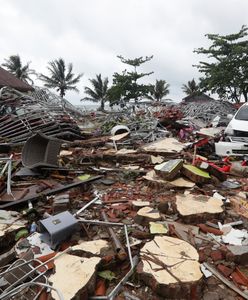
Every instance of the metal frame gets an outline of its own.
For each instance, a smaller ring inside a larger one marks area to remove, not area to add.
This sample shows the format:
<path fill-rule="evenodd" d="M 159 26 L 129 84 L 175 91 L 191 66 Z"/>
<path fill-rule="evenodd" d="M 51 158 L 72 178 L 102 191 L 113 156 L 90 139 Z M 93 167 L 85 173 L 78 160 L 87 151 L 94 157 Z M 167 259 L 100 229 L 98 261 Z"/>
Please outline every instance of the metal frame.
<path fill-rule="evenodd" d="M 77 220 L 82 223 L 86 223 L 94 225 L 109 226 L 114 226 L 123 227 L 124 229 L 126 241 L 128 252 L 129 259 L 131 267 L 129 271 L 121 280 L 109 294 L 105 296 L 93 296 L 88 299 L 95 300 L 114 300 L 114 297 L 117 295 L 124 284 L 133 273 L 136 266 L 137 266 L 138 262 L 139 261 L 138 256 L 132 257 L 131 249 L 128 236 L 127 225 L 122 223 L 118 223 L 102 221 L 94 220 L 88 220 L 80 218 Z"/>

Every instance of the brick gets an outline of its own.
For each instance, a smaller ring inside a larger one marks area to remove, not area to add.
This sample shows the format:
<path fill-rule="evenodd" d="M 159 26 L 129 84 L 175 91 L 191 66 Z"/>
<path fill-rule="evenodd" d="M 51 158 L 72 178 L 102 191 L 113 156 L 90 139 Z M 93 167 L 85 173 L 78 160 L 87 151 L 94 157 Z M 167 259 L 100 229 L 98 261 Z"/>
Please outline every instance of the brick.
<path fill-rule="evenodd" d="M 217 267 L 217 268 L 225 277 L 229 277 L 232 273 L 233 271 L 234 270 L 225 266 L 226 265 L 219 264 Z"/>
<path fill-rule="evenodd" d="M 223 258 L 221 251 L 217 250 L 213 250 L 215 251 L 212 251 L 210 255 L 214 262 L 215 261 L 222 260 Z"/>
<path fill-rule="evenodd" d="M 220 251 L 221 251 L 223 258 L 224 259 L 225 259 L 228 252 L 228 248 L 227 250 L 226 246 L 221 246 L 217 249 Z"/>
<path fill-rule="evenodd" d="M 199 257 L 199 262 L 202 263 L 206 261 L 207 257 L 205 254 L 204 250 L 203 249 L 198 251 Z"/>
<path fill-rule="evenodd" d="M 212 249 L 209 247 L 205 247 L 204 250 L 205 255 L 208 257 L 210 256 Z"/>
<path fill-rule="evenodd" d="M 197 225 L 201 230 L 202 232 L 207 233 L 211 233 L 215 235 L 223 235 L 223 232 L 215 228 L 213 228 L 204 224 L 199 224 Z"/>
<path fill-rule="evenodd" d="M 236 284 L 246 286 L 246 281 L 238 274 L 239 273 L 235 271 L 235 272 L 232 273 L 231 276 L 232 279 Z"/>

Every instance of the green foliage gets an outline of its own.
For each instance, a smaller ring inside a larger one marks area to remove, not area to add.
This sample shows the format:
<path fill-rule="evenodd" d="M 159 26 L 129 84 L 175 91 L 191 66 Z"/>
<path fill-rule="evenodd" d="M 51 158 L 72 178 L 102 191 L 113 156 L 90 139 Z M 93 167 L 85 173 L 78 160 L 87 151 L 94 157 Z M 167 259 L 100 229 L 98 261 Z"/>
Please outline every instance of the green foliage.
<path fill-rule="evenodd" d="M 49 62 L 47 68 L 50 74 L 48 76 L 41 74 L 39 75 L 39 79 L 43 81 L 45 86 L 49 88 L 53 88 L 57 90 L 62 98 L 64 97 L 67 90 L 72 90 L 78 92 L 76 85 L 80 80 L 80 79 L 83 75 L 84 74 L 80 74 L 76 76 L 73 72 L 73 66 L 70 62 L 66 68 L 65 61 L 61 58 L 58 59 L 50 62 Z"/>
<path fill-rule="evenodd" d="M 21 238 L 27 237 L 29 233 L 27 229 L 26 228 L 22 228 L 24 229 L 20 229 L 16 234 L 15 237 L 15 241 L 17 241 Z"/>
<path fill-rule="evenodd" d="M 146 56 L 145 58 L 141 57 L 136 58 L 132 59 L 126 59 L 122 56 L 120 55 L 116 56 L 120 59 L 122 63 L 130 65 L 136 68 L 137 67 L 146 62 L 150 61 L 153 57 L 154 56 Z"/>
<path fill-rule="evenodd" d="M 117 278 L 114 272 L 113 272 L 109 270 L 104 270 L 106 271 L 101 271 L 97 273 L 98 276 L 109 281 L 111 281 Z"/>
<path fill-rule="evenodd" d="M 187 84 L 183 84 L 182 87 L 183 92 L 188 96 L 194 96 L 199 95 L 201 94 L 201 90 L 199 85 L 195 83 L 194 77 L 192 80 L 187 82 Z"/>
<path fill-rule="evenodd" d="M 24 65 L 22 65 L 21 59 L 19 55 L 12 55 L 7 59 L 5 59 L 5 63 L 4 63 L 1 65 L 7 69 L 7 70 L 18 78 L 25 82 L 33 84 L 33 80 L 30 77 L 30 75 L 35 74 L 35 71 L 29 68 L 30 64 L 30 62 L 29 62 Z"/>
<path fill-rule="evenodd" d="M 238 103 L 243 95 L 246 102 L 248 99 L 248 47 L 247 32 L 248 28 L 243 25 L 239 32 L 235 34 L 226 35 L 212 34 L 207 34 L 206 36 L 212 43 L 209 48 L 199 48 L 194 51 L 199 54 L 207 55 L 210 61 L 206 62 L 200 61 L 196 67 L 198 68 L 200 72 L 204 74 L 204 77 L 200 78 L 200 87 L 205 91 L 210 91 L 213 93 L 217 93 L 221 99 L 229 99 Z"/>
<path fill-rule="evenodd" d="M 92 86 L 92 88 L 88 87 L 85 87 L 85 93 L 88 97 L 83 98 L 82 100 L 88 100 L 96 102 L 100 101 L 101 103 L 101 110 L 104 110 L 104 105 L 105 103 L 108 99 L 108 79 L 107 77 L 103 79 L 102 80 L 101 74 L 97 74 L 95 79 L 89 79 L 90 82 Z"/>
<path fill-rule="evenodd" d="M 155 85 L 151 85 L 150 88 L 150 93 L 147 97 L 152 100 L 159 101 L 163 100 L 164 96 L 165 98 L 169 93 L 169 87 L 170 85 L 164 80 L 156 80 L 156 81 Z"/>
<path fill-rule="evenodd" d="M 141 57 L 133 59 L 126 59 L 121 56 L 117 56 L 122 62 L 130 66 L 134 67 L 134 70 L 130 72 L 125 70 L 121 73 L 114 73 L 113 78 L 113 86 L 109 89 L 108 93 L 108 97 L 111 103 L 127 102 L 132 99 L 136 101 L 145 96 L 150 92 L 150 86 L 148 85 L 138 83 L 138 80 L 144 77 L 152 74 L 154 72 L 144 73 L 138 73 L 136 68 L 144 63 L 150 61 L 154 56 L 144 57 L 146 58 Z"/>

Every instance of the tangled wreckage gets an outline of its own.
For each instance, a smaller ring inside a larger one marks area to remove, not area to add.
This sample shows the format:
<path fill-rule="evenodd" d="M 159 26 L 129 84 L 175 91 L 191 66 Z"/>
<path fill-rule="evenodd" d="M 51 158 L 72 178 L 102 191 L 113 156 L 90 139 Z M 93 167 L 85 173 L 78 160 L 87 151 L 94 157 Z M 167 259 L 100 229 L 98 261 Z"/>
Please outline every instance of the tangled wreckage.
<path fill-rule="evenodd" d="M 59 137 L 67 139 L 70 138 L 79 138 L 80 134 L 80 131 L 73 117 L 73 116 L 81 114 L 65 99 L 62 103 L 61 99 L 47 90 L 42 89 L 38 89 L 28 94 L 10 88 L 4 87 L 0 90 L 0 143 L 19 144 L 23 144 L 34 132 L 41 132 L 49 136 Z"/>
<path fill-rule="evenodd" d="M 218 155 L 216 145 L 223 142 L 228 114 L 236 112 L 232 104 L 219 101 L 198 103 L 192 102 L 175 105 L 154 105 L 117 112 L 82 114 L 66 101 L 52 94 L 48 90 L 36 89 L 27 93 L 3 86 L 0 92 L 0 171 L 0 299 L 115 299 L 120 300 L 205 299 L 248 299 L 248 187 L 248 168 L 246 155 Z"/>

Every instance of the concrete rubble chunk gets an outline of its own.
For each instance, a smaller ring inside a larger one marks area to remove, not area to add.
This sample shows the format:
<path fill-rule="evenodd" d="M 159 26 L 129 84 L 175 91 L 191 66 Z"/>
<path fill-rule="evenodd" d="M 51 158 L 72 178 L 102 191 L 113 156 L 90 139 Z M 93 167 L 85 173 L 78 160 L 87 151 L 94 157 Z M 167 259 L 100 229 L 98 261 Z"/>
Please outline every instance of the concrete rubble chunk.
<path fill-rule="evenodd" d="M 14 211 L 10 211 L 0 210 L 0 249 L 5 247 L 12 243 L 15 239 L 15 233 L 20 229 L 24 227 L 25 227 L 26 221 L 23 220 L 20 213 Z"/>
<path fill-rule="evenodd" d="M 87 297 L 82 299 L 87 299 L 88 295 L 94 291 L 95 281 L 95 276 L 96 268 L 99 262 L 100 262 L 100 258 L 96 257 L 88 258 L 83 258 L 69 254 L 65 254 L 58 258 L 54 261 L 55 265 L 55 273 L 50 276 L 49 280 L 56 289 L 60 290 L 63 295 L 65 300 L 76 299 L 76 297 Z M 59 300 L 59 298 L 55 291 L 52 291 L 52 299 Z"/>
<path fill-rule="evenodd" d="M 148 225 L 150 221 L 157 221 L 161 219 L 161 216 L 158 210 L 156 210 L 151 207 L 144 207 L 140 209 L 139 209 L 136 216 L 135 217 L 135 222 L 142 225 L 144 224 Z"/>
<path fill-rule="evenodd" d="M 155 166 L 154 169 L 157 175 L 161 176 L 163 179 L 167 180 L 171 180 L 175 178 L 178 174 L 183 165 L 183 160 L 181 159 L 174 159 L 176 160 L 171 160 Z"/>
<path fill-rule="evenodd" d="M 82 242 L 77 245 L 71 247 L 72 251 L 78 251 L 87 252 L 91 253 L 95 255 L 100 255 L 102 250 L 105 248 L 107 248 L 109 246 L 107 241 L 100 239 L 101 240 L 85 241 L 80 241 Z"/>
<path fill-rule="evenodd" d="M 182 151 L 184 149 L 185 145 L 174 138 L 166 138 L 147 145 L 146 144 L 143 148 L 146 152 L 171 153 L 178 153 Z"/>
<path fill-rule="evenodd" d="M 169 231 L 168 230 L 165 224 L 160 223 L 156 222 L 149 222 L 150 229 L 150 233 L 153 234 L 165 234 Z"/>
<path fill-rule="evenodd" d="M 156 174 L 154 170 L 150 171 L 143 177 L 143 178 L 147 180 L 152 183 L 156 183 L 165 186 L 172 187 L 187 188 L 191 188 L 195 186 L 195 182 L 194 184 L 193 182 L 188 180 L 181 177 L 178 178 L 171 181 L 168 181 L 163 179 Z"/>
<path fill-rule="evenodd" d="M 207 196 L 203 195 L 197 195 L 190 194 L 186 195 L 176 195 L 176 209 L 184 221 L 184 222 L 188 223 L 193 222 L 192 223 L 202 223 L 207 220 L 211 219 L 220 215 L 223 211 L 222 205 L 223 205 L 222 200 Z"/>
<path fill-rule="evenodd" d="M 187 164 L 183 165 L 182 172 L 185 176 L 191 180 L 196 183 L 206 183 L 211 179 L 210 174 L 192 165 L 185 165 Z"/>
<path fill-rule="evenodd" d="M 150 203 L 149 201 L 145 201 L 135 200 L 136 201 L 132 201 L 132 205 L 134 209 L 134 210 L 138 210 L 143 207 L 151 205 L 150 204 Z"/>
<path fill-rule="evenodd" d="M 165 159 L 161 156 L 155 156 L 151 155 L 151 163 L 154 164 L 161 164 L 164 160 Z"/>
<path fill-rule="evenodd" d="M 153 241 L 147 242 L 141 250 L 141 262 L 138 267 L 138 273 L 141 279 L 157 293 L 163 297 L 163 299 L 177 299 L 181 298 L 183 292 L 185 299 L 191 299 L 191 288 L 194 286 L 199 291 L 197 287 L 200 283 L 202 276 L 201 270 L 200 269 L 199 256 L 195 248 L 188 243 L 179 239 L 166 236 L 156 236 Z"/>

